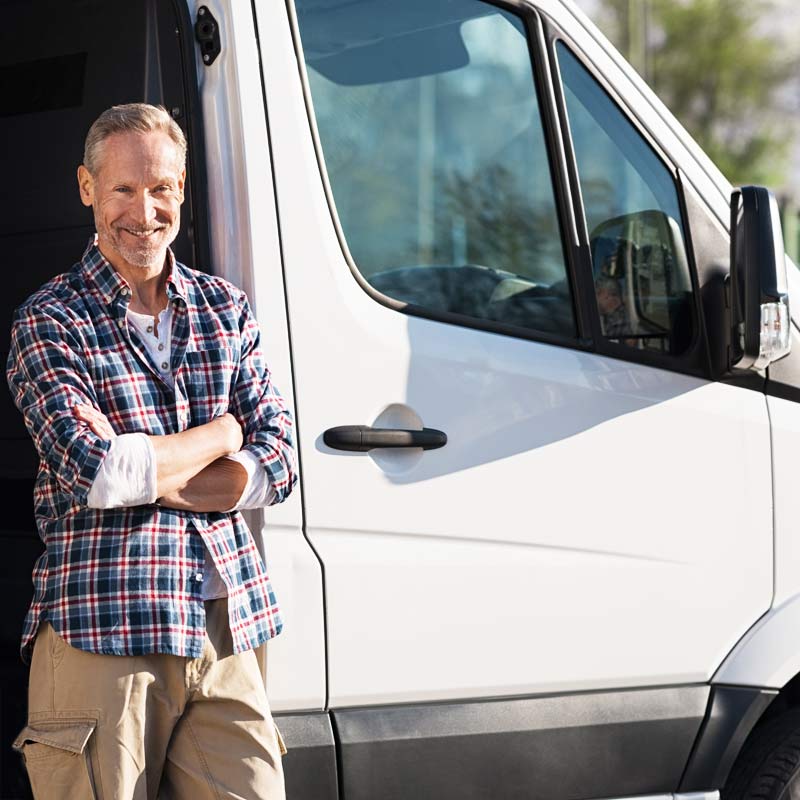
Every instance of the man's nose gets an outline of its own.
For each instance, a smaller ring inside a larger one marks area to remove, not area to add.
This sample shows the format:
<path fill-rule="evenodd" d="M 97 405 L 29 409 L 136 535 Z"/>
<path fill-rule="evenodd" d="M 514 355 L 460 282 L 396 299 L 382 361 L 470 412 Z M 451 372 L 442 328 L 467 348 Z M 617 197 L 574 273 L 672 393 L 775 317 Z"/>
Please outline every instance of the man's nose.
<path fill-rule="evenodd" d="M 136 193 L 130 212 L 133 218 L 137 223 L 146 224 L 155 219 L 156 215 L 155 199 L 146 191 Z"/>

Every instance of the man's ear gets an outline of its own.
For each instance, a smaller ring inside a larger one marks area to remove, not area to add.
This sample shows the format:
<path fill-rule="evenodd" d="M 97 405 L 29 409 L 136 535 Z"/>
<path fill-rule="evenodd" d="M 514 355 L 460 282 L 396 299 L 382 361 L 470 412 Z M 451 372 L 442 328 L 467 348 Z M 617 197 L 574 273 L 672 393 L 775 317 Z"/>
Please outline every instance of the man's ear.
<path fill-rule="evenodd" d="M 184 190 L 186 174 L 186 168 L 184 167 L 181 172 L 178 182 L 178 187 L 180 203 L 182 204 L 184 200 Z"/>
<path fill-rule="evenodd" d="M 82 203 L 87 207 L 93 205 L 94 193 L 94 179 L 86 166 L 82 164 L 78 167 L 77 176 L 80 194 Z"/>

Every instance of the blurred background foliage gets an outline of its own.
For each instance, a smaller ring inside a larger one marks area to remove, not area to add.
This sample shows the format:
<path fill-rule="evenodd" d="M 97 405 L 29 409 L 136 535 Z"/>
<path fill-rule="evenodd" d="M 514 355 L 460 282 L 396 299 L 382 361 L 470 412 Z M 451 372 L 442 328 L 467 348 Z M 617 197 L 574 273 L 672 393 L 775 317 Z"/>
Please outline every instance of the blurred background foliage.
<path fill-rule="evenodd" d="M 800 54 L 800 7 L 792 0 L 576 0 L 581 7 L 632 64 L 731 181 L 736 184 L 754 183 L 768 185 L 779 197 L 784 210 L 784 224 L 788 250 L 797 262 L 800 246 L 797 209 L 800 205 Z"/>
<path fill-rule="evenodd" d="M 795 120 L 786 105 L 785 88 L 796 70 L 796 55 L 779 46 L 760 22 L 776 11 L 775 2 L 764 0 L 602 0 L 600 21 L 626 56 L 731 181 L 771 184 L 781 182 L 788 167 Z"/>

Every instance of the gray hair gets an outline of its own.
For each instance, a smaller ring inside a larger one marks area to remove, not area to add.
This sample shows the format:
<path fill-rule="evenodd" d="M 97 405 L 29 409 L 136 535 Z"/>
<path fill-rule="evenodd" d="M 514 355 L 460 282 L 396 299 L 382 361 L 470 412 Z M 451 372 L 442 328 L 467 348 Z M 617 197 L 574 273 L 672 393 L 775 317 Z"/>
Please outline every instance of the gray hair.
<path fill-rule="evenodd" d="M 121 133 L 146 133 L 157 131 L 167 134 L 176 145 L 181 168 L 185 165 L 187 145 L 184 133 L 163 106 L 155 106 L 144 103 L 131 103 L 111 107 L 102 113 L 92 125 L 86 137 L 83 162 L 90 174 L 95 175 L 99 169 L 102 155 L 102 144 L 105 139 L 114 134 Z"/>

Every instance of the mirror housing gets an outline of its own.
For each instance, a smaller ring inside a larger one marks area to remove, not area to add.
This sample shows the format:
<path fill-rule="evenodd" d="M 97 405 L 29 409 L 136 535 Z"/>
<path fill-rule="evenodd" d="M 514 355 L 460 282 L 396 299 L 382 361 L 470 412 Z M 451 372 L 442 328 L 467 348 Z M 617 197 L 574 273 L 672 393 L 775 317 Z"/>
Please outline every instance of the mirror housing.
<path fill-rule="evenodd" d="M 774 196 L 765 187 L 745 186 L 733 191 L 731 201 L 730 288 L 731 332 L 729 355 L 729 367 L 762 369 L 789 353 L 791 338 L 785 252 L 778 207 Z"/>

